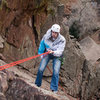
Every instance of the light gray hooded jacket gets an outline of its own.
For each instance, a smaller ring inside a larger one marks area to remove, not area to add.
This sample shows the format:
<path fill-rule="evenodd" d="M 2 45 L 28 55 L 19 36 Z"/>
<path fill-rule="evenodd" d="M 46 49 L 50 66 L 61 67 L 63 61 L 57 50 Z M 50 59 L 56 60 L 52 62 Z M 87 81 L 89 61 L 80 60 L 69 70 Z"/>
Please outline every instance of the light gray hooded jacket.
<path fill-rule="evenodd" d="M 65 46 L 66 42 L 65 38 L 59 33 L 57 39 L 54 40 L 51 36 L 51 29 L 49 29 L 43 37 L 40 43 L 39 49 L 38 50 L 38 54 L 41 54 L 45 52 L 46 51 L 50 50 L 54 51 L 53 55 L 58 57 L 62 56 Z"/>

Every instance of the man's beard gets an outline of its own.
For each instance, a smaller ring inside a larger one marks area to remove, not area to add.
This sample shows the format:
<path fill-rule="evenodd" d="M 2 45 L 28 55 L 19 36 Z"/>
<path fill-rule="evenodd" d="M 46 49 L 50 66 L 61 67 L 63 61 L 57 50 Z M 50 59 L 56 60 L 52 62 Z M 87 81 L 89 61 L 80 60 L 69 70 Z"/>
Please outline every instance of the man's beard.
<path fill-rule="evenodd" d="M 53 42 L 57 39 L 51 36 L 49 39 Z"/>

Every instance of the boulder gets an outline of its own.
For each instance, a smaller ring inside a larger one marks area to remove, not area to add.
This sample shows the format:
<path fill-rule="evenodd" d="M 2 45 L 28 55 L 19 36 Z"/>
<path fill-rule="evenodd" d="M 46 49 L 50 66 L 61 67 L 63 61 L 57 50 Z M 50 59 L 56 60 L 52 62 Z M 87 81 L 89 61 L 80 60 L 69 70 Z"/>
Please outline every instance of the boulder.
<path fill-rule="evenodd" d="M 90 62 L 86 60 L 84 63 L 83 70 L 82 68 L 83 72 L 82 71 L 83 75 L 82 79 L 81 92 L 81 100 L 94 100 L 97 99 L 95 100 L 100 99 L 100 63 L 97 67 L 97 65 L 95 66 L 91 65 L 91 63 Z"/>
<path fill-rule="evenodd" d="M 34 86 L 29 85 L 28 83 L 21 79 L 17 79 L 13 80 L 10 84 L 10 86 L 7 92 L 6 91 L 6 96 L 8 100 L 26 100 L 24 99 L 29 100 L 45 100 L 43 99 L 52 100 L 58 100 L 56 97 L 52 96 L 51 97 L 48 93 L 47 95 L 43 93 L 42 93 L 41 89 L 39 92 L 39 89 L 34 87 Z"/>
<path fill-rule="evenodd" d="M 85 38 L 80 41 L 81 49 L 85 56 L 87 60 L 88 60 L 93 64 L 97 63 L 96 62 L 100 57 L 100 46 L 97 44 L 96 43 L 93 39 L 88 36 L 88 37 Z"/>

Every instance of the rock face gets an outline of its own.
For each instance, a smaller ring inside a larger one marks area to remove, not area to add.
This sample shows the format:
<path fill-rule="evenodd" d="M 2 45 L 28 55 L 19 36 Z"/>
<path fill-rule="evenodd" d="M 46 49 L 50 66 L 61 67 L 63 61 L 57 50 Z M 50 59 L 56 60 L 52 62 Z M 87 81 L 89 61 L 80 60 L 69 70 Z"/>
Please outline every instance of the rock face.
<path fill-rule="evenodd" d="M 26 78 L 20 78 L 15 76 L 15 74 L 12 74 L 12 72 L 5 70 L 3 71 L 5 72 L 1 71 L 0 74 L 0 100 L 45 100 L 43 99 L 48 100 L 61 100 L 61 99 L 65 100 L 69 100 L 67 97 L 63 98 L 64 97 L 59 97 L 59 95 L 56 95 L 49 91 L 41 89 L 35 86 L 32 82 L 32 79 L 30 83 L 29 80 L 26 80 L 29 78 L 24 79 Z M 10 76 L 13 75 L 13 78 L 9 77 L 10 74 Z M 3 78 L 6 76 L 6 79 Z M 2 79 L 4 80 L 1 80 Z"/>
<path fill-rule="evenodd" d="M 80 87 L 82 80 L 82 72 L 83 64 L 85 60 L 85 58 L 82 52 L 81 51 L 79 44 L 75 41 L 71 42 L 73 41 L 69 39 L 67 35 L 67 39 L 66 48 L 64 52 L 65 62 L 67 62 L 63 64 L 65 65 L 61 67 L 61 73 L 60 73 L 63 84 L 68 92 L 68 94 L 73 95 L 75 97 L 77 97 L 79 95 L 80 91 Z"/>
<path fill-rule="evenodd" d="M 70 28 L 70 34 L 74 35 L 75 37 L 80 39 L 83 38 L 88 35 L 93 33 L 99 28 L 100 28 L 99 20 L 98 22 L 100 16 L 97 15 L 98 10 L 97 9 L 97 3 L 96 1 L 82 0 L 75 0 L 77 1 L 73 3 L 70 8 L 71 8 L 72 13 L 71 13 L 69 18 L 68 23 L 66 23 Z"/>
<path fill-rule="evenodd" d="M 97 99 L 95 100 L 100 99 L 100 93 L 99 88 L 100 90 L 99 86 L 100 88 L 100 66 L 95 65 L 97 66 L 93 66 L 89 63 L 91 62 L 86 61 L 84 62 L 83 73 L 83 78 L 81 88 L 82 88 L 81 91 L 82 89 L 81 94 L 81 100 L 92 100 Z"/>
<path fill-rule="evenodd" d="M 100 46 L 93 41 L 92 38 L 88 37 L 87 37 L 82 40 L 80 42 L 81 47 L 82 51 L 84 54 L 87 60 L 84 62 L 83 67 L 82 73 L 83 77 L 82 78 L 81 93 L 81 100 L 90 100 L 99 99 L 100 97 L 99 93 L 100 94 L 99 88 L 100 86 L 100 80 L 99 82 L 100 74 L 99 76 L 100 72 L 99 73 L 100 69 L 100 66 L 99 61 L 100 55 L 99 57 L 100 51 Z"/>
<path fill-rule="evenodd" d="M 16 79 L 11 82 L 11 86 L 6 93 L 6 96 L 8 100 L 45 100 L 43 99 L 50 100 L 59 100 L 56 98 L 48 95 L 44 95 L 41 91 L 39 93 L 38 89 L 37 89 L 34 87 L 32 87 L 22 80 L 20 79 Z"/>
<path fill-rule="evenodd" d="M 84 39 L 80 41 L 81 48 L 87 60 L 88 60 L 93 64 L 95 64 L 98 59 L 100 58 L 100 46 L 97 44 L 96 44 L 94 40 L 91 39 L 93 38 L 88 37 L 84 38 Z"/>
<path fill-rule="evenodd" d="M 66 42 L 66 47 L 64 53 L 65 60 L 66 64 L 65 62 L 64 66 L 61 67 L 61 71 L 60 73 L 61 79 L 60 81 L 66 89 L 68 93 L 69 94 L 75 97 L 79 97 L 78 96 L 80 92 L 80 87 L 82 80 L 82 70 L 81 70 L 83 66 L 84 60 L 85 62 L 85 58 L 83 54 L 84 53 L 82 53 L 78 43 L 75 41 L 71 42 L 73 41 L 71 40 L 69 35 L 68 32 L 69 31 L 67 26 L 65 25 L 67 24 L 61 23 L 61 21 L 57 20 L 60 18 L 56 17 L 55 20 L 55 22 L 60 24 L 62 29 L 61 34 L 66 38 L 67 44 Z M 50 18 L 52 17 L 48 16 L 48 18 L 45 23 L 47 23 L 43 25 L 49 24 L 52 25 L 52 22 Z M 42 29 L 42 33 L 45 33 L 46 32 L 45 27 Z M 59 9 L 63 9 L 63 5 L 59 5 L 58 9 L 59 7 Z M 64 22 L 63 16 L 62 18 L 61 16 L 60 20 L 62 20 L 62 22 Z M 55 10 L 58 11 L 57 14 L 58 16 L 59 14 L 59 10 Z M 63 11 L 61 15 L 64 15 L 64 13 Z"/>
<path fill-rule="evenodd" d="M 4 54 L 5 56 L 9 58 L 9 60 L 14 60 L 12 61 L 23 59 L 29 57 L 34 56 L 37 48 L 35 45 L 34 36 L 32 30 L 29 26 L 22 24 L 18 27 L 13 26 L 11 28 L 10 26 L 7 36 L 7 43 L 5 43 Z M 20 65 L 27 69 L 29 69 L 30 72 L 33 72 L 33 66 L 35 65 L 35 61 L 31 60 L 30 61 L 22 64 Z M 13 37 L 10 37 L 11 36 Z M 10 44 L 12 45 L 9 45 Z M 5 55 L 6 54 L 8 55 Z"/>
<path fill-rule="evenodd" d="M 8 71 L 8 68 L 6 71 L 6 69 L 2 71 L 0 71 L 0 100 L 69 100 L 67 96 L 62 97 L 61 95 L 55 94 L 50 91 L 50 90 L 48 91 L 38 87 L 33 84 L 34 83 L 34 79 L 26 73 L 25 75 L 25 72 L 21 73 L 21 70 L 19 71 L 15 69 L 11 69 L 11 67 Z M 4 63 L 1 59 L 0 62 L 1 66 Z"/>
<path fill-rule="evenodd" d="M 71 33 L 71 29 L 78 32 L 79 37 L 82 38 L 87 34 L 91 32 L 93 32 L 93 30 L 97 30 L 99 26 L 99 22 L 98 24 L 95 9 L 92 8 L 96 6 L 90 3 L 93 3 L 87 0 L 73 0 L 73 2 L 69 8 L 69 13 L 64 12 L 64 5 L 59 3 L 60 2 L 55 0 L 51 2 L 47 0 L 20 0 L 6 0 L 3 5 L 2 10 L 0 10 L 0 33 L 1 37 L 0 42 L 0 53 L 3 53 L 3 56 L 1 55 L 0 54 L 0 59 L 4 57 L 6 62 L 10 62 L 22 59 L 36 55 L 39 44 L 40 41 L 42 37 L 51 26 L 52 24 L 57 23 L 61 25 L 61 34 L 66 38 L 67 44 L 66 42 L 66 47 L 64 52 L 65 62 L 64 66 L 61 67 L 60 74 L 60 82 L 64 88 L 65 88 L 67 93 L 74 97 L 79 97 L 83 100 L 88 100 L 88 99 L 92 100 L 92 98 L 96 98 L 94 96 L 99 94 L 99 89 L 97 89 L 99 86 L 99 80 L 100 76 L 99 73 L 99 69 L 95 69 L 96 72 L 94 72 L 94 66 L 91 65 L 86 59 L 87 59 L 82 52 L 80 46 L 78 42 L 74 40 L 71 40 L 69 34 L 69 30 Z M 11 72 L 9 72 L 6 70 L 0 72 L 0 99 L 6 100 L 30 100 L 28 99 L 37 100 L 63 100 L 62 98 L 51 96 L 53 95 L 46 94 L 47 91 L 44 93 L 40 91 L 36 88 L 26 81 L 22 79 L 17 77 L 16 79 L 15 75 Z M 39 58 L 37 59 L 28 61 L 17 66 L 18 67 L 27 70 L 33 74 L 36 74 L 38 66 L 40 62 Z M 52 76 L 46 71 L 44 72 L 45 76 Z M 0 64 L 4 66 L 5 63 L 1 61 Z M 68 98 L 65 98 L 65 100 L 68 100 Z M 94 95 L 91 97 L 92 93 Z M 94 86 L 91 85 L 93 84 Z"/>
<path fill-rule="evenodd" d="M 46 9 L 48 5 L 48 1 L 43 1 L 37 2 L 37 0 L 33 1 L 34 0 L 29 0 L 23 1 L 25 0 L 20 1 L 16 0 L 12 1 L 13 0 L 8 0 L 2 4 L 2 10 L 0 10 L 0 33 L 4 38 L 6 40 L 4 44 L 5 46 L 3 52 L 3 53 L 5 57 L 7 62 L 15 61 L 18 60 L 33 56 L 37 53 L 37 45 L 39 44 L 40 30 L 40 22 L 41 24 L 44 20 L 46 16 Z M 29 60 L 31 61 L 22 64 L 19 66 L 22 66 L 28 70 L 33 73 L 35 73 L 36 72 L 32 70 L 35 70 L 36 64 L 37 61 Z M 3 46 L 3 44 L 0 44 L 0 46 Z M 41 13 L 39 16 L 38 13 Z M 42 9 L 40 8 L 43 7 Z"/>

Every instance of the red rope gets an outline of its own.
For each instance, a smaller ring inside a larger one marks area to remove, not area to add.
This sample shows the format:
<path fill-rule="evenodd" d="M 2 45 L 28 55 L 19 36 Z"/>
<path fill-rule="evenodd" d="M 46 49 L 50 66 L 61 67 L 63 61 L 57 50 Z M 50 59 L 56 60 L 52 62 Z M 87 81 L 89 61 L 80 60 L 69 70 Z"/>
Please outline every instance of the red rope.
<path fill-rule="evenodd" d="M 49 54 L 49 52 L 45 52 L 47 53 L 44 53 L 34 56 L 24 59 L 10 63 L 2 66 L 0 66 L 0 70 L 2 70 L 16 65 L 24 62 L 38 57 L 45 54 Z"/>

